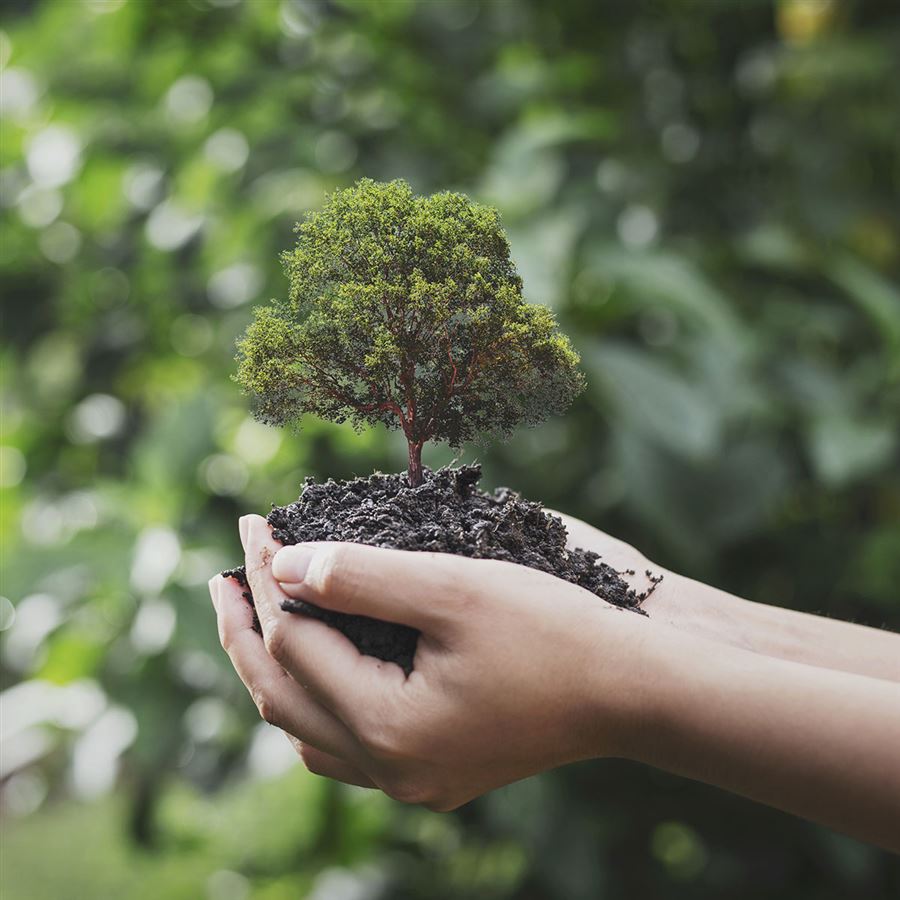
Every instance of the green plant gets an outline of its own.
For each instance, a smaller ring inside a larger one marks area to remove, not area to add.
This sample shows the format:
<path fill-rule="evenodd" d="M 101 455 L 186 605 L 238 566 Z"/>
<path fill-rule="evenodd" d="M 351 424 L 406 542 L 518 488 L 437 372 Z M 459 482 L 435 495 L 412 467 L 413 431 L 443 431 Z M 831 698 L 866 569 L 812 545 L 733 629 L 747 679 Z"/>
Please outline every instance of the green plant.
<path fill-rule="evenodd" d="M 563 410 L 583 387 L 577 356 L 547 307 L 523 302 L 522 288 L 496 211 L 450 191 L 419 198 L 402 179 L 382 184 L 364 178 L 352 188 L 331 194 L 322 209 L 297 226 L 298 246 L 282 256 L 290 282 L 289 298 L 260 308 L 239 345 L 238 380 L 254 398 L 257 417 L 268 424 L 297 424 L 305 412 L 359 428 L 378 423 L 403 430 L 409 446 L 409 484 L 422 483 L 422 446 L 428 440 L 445 440 L 453 447 L 485 435 L 506 436 L 519 424 L 536 424 L 552 413 Z"/>

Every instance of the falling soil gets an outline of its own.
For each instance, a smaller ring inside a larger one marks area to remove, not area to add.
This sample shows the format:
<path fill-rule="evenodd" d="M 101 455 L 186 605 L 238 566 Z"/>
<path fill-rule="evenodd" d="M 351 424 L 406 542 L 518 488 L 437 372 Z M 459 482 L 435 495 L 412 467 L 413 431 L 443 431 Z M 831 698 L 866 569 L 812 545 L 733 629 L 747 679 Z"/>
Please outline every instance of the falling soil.
<path fill-rule="evenodd" d="M 586 589 L 611 604 L 646 615 L 639 607 L 661 579 L 646 572 L 651 584 L 647 590 L 638 593 L 623 580 L 620 573 L 601 561 L 597 552 L 566 548 L 567 531 L 561 520 L 507 488 L 499 488 L 491 495 L 475 487 L 482 473 L 478 464 L 432 471 L 425 468 L 423 485 L 410 487 L 406 474 L 377 474 L 349 481 L 317 483 L 310 477 L 305 480 L 299 500 L 284 507 L 274 507 L 267 517 L 275 538 L 284 545 L 315 541 L 347 541 L 403 550 L 444 552 L 475 558 L 503 560 L 538 569 Z M 362 653 L 399 664 L 407 674 L 412 670 L 419 631 L 415 629 L 362 616 L 334 612 L 292 598 L 283 602 L 282 609 L 314 617 L 344 632 Z M 223 573 L 248 588 L 244 566 Z M 249 588 L 244 597 L 253 603 Z"/>

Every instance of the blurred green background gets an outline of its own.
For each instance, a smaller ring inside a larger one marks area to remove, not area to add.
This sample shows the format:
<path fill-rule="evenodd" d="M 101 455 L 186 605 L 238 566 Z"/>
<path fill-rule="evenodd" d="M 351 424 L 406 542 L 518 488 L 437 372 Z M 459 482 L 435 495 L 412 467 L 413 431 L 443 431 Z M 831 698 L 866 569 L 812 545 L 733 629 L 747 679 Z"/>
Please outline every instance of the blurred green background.
<path fill-rule="evenodd" d="M 458 188 L 501 209 L 530 300 L 551 304 L 582 353 L 590 388 L 569 414 L 500 446 L 465 452 L 484 461 L 486 486 L 508 485 L 631 541 L 658 562 L 753 599 L 889 627 L 900 627 L 900 248 L 900 11 L 894 2 L 474 2 L 235 0 L 6 0 L 0 38 L 3 334 L 2 505 L 2 891 L 4 900 L 114 897 L 354 900 L 373 898 L 900 897 L 898 860 L 849 839 L 705 787 L 618 761 L 577 766 L 501 790 L 451 815 L 436 815 L 314 778 L 296 764 L 286 740 L 260 721 L 218 645 L 205 585 L 212 572 L 239 560 L 236 515 L 294 499 L 304 475 L 343 477 L 404 466 L 402 437 L 313 422 L 297 437 L 254 424 L 234 382 L 233 344 L 255 304 L 286 290 L 276 255 L 292 243 L 292 224 L 332 189 L 361 177 L 408 179 L 418 191 Z M 447 462 L 451 452 L 432 447 L 425 462 Z"/>

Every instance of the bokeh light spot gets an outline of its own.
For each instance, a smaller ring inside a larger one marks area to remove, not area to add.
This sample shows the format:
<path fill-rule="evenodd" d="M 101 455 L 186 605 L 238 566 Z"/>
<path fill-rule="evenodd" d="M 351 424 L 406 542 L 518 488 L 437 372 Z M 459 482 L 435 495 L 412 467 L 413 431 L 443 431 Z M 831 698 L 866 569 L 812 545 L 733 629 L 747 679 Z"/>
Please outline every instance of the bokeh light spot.
<path fill-rule="evenodd" d="M 240 494 L 248 484 L 249 478 L 247 467 L 244 462 L 228 454 L 215 454 L 204 460 L 200 467 L 201 482 L 214 494 L 224 496 L 234 496 Z"/>
<path fill-rule="evenodd" d="M 0 447 L 0 487 L 9 488 L 18 485 L 24 477 L 27 467 L 25 456 L 17 447 L 4 445 Z"/>
<path fill-rule="evenodd" d="M 315 148 L 315 156 L 317 164 L 322 171 L 333 173 L 344 172 L 352 166 L 357 157 L 357 147 L 354 141 L 342 132 L 336 131 L 326 131 L 317 140 Z"/>
<path fill-rule="evenodd" d="M 20 193 L 17 201 L 19 210 L 19 215 L 24 224 L 33 228 L 43 228 L 55 221 L 62 211 L 63 205 L 63 199 L 58 190 L 41 188 L 35 185 L 29 185 Z"/>
<path fill-rule="evenodd" d="M 161 600 L 146 600 L 140 606 L 131 628 L 130 639 L 132 646 L 139 652 L 146 655 L 151 655 L 161 652 L 169 644 L 175 629 L 177 619 L 174 607 L 168 602 Z"/>
<path fill-rule="evenodd" d="M 223 309 L 230 309 L 241 305 L 256 297 L 262 286 L 262 275 L 258 267 L 250 263 L 240 262 L 231 265 L 217 272 L 211 276 L 207 285 L 207 292 L 210 300 L 213 305 Z"/>
<path fill-rule="evenodd" d="M 46 593 L 35 593 L 27 596 L 16 604 L 14 620 L 6 633 L 4 648 L 5 663 L 16 671 L 25 672 L 33 670 L 41 663 L 41 657 L 38 652 L 48 635 L 52 633 L 62 621 L 63 616 L 61 603 L 56 597 Z M 4 704 L 4 730 L 14 724 L 16 716 L 10 716 L 9 704 Z"/>
<path fill-rule="evenodd" d="M 642 205 L 634 204 L 626 207 L 620 214 L 616 221 L 617 232 L 623 244 L 633 248 L 644 248 L 651 244 L 657 236 L 658 230 L 658 221 L 655 213 L 649 208 Z"/>
<path fill-rule="evenodd" d="M 249 147 L 246 137 L 238 130 L 231 128 L 223 128 L 216 132 L 208 138 L 204 146 L 204 157 L 224 171 L 235 171 L 243 167 L 249 156 Z"/>
<path fill-rule="evenodd" d="M 0 112 L 5 117 L 15 121 L 22 121 L 31 113 L 40 95 L 40 91 L 33 75 L 26 69 L 15 67 L 9 67 L 0 72 Z"/>
<path fill-rule="evenodd" d="M 213 333 L 212 327 L 208 320 L 200 316 L 192 314 L 184 314 L 175 319 L 170 328 L 170 339 L 173 347 L 181 356 L 194 357 L 203 353 L 212 345 Z"/>
<path fill-rule="evenodd" d="M 664 128 L 661 137 L 661 149 L 666 159 L 674 163 L 687 163 L 695 157 L 700 147 L 700 137 L 697 131 L 689 125 L 682 123 L 672 123 Z"/>
<path fill-rule="evenodd" d="M 6 596 L 0 596 L 0 632 L 8 630 L 14 623 L 16 614 L 14 605 Z"/>
<path fill-rule="evenodd" d="M 206 895 L 209 900 L 247 900 L 251 895 L 251 882 L 244 876 L 237 872 L 231 870 L 221 869 L 210 874 L 206 883 Z"/>
<path fill-rule="evenodd" d="M 175 202 L 167 200 L 156 206 L 147 220 L 146 231 L 147 238 L 153 246 L 164 251 L 172 251 L 187 243 L 204 225 L 204 217 L 199 214 L 191 214 L 180 208 Z"/>
<path fill-rule="evenodd" d="M 263 780 L 276 778 L 298 765 L 299 759 L 292 746 L 281 731 L 262 722 L 254 731 L 247 758 L 247 768 L 251 777 Z"/>
<path fill-rule="evenodd" d="M 263 424 L 251 418 L 246 418 L 235 433 L 234 448 L 237 454 L 245 461 L 250 464 L 263 465 L 269 462 L 279 450 L 282 442 L 282 431 Z"/>
<path fill-rule="evenodd" d="M 67 434 L 74 443 L 86 444 L 110 438 L 118 434 L 124 425 L 126 414 L 124 404 L 117 398 L 108 394 L 97 393 L 87 397 L 78 404 L 71 413 L 68 421 Z"/>
<path fill-rule="evenodd" d="M 118 762 L 121 755 L 131 744 L 137 735 L 138 727 L 134 714 L 122 707 L 109 707 L 75 744 L 72 757 L 71 782 L 75 795 L 87 799 L 94 798 L 110 791 L 114 786 L 118 770 Z"/>
<path fill-rule="evenodd" d="M 154 207 L 159 201 L 162 195 L 163 173 L 162 169 L 151 163 L 137 163 L 128 169 L 123 180 L 123 191 L 126 197 L 134 207 L 143 210 L 148 210 Z"/>
<path fill-rule="evenodd" d="M 23 509 L 20 523 L 23 536 L 28 543 L 39 546 L 49 546 L 59 542 L 64 538 L 65 524 L 61 511 L 55 503 L 45 498 L 37 497 L 30 501 Z"/>
<path fill-rule="evenodd" d="M 313 30 L 313 23 L 306 10 L 295 0 L 283 0 L 279 7 L 279 24 L 283 33 L 290 38 L 301 39 L 310 35 Z"/>
<path fill-rule="evenodd" d="M 48 260 L 61 265 L 72 261 L 77 255 L 82 243 L 80 231 L 72 225 L 63 221 L 57 221 L 48 226 L 40 235 L 39 244 L 41 251 Z"/>
<path fill-rule="evenodd" d="M 173 123 L 189 125 L 199 122 L 205 118 L 211 109 L 214 97 L 212 88 L 206 79 L 195 75 L 186 75 L 176 81 L 169 89 L 165 98 L 165 107 L 168 115 Z"/>
<path fill-rule="evenodd" d="M 213 740 L 222 732 L 228 717 L 228 709 L 221 699 L 213 697 L 205 697 L 197 700 L 185 711 L 184 719 L 186 728 L 193 740 L 199 743 L 203 743 Z"/>
<path fill-rule="evenodd" d="M 81 143 L 75 132 L 68 128 L 57 125 L 50 125 L 35 134 L 26 144 L 26 163 L 29 173 L 36 184 L 45 188 L 54 188 L 65 184 L 72 179 L 81 167 Z"/>
<path fill-rule="evenodd" d="M 161 526 L 152 526 L 143 530 L 138 538 L 130 575 L 130 581 L 135 590 L 147 594 L 155 594 L 162 590 L 178 566 L 181 555 L 181 546 L 177 535 L 172 529 Z"/>
<path fill-rule="evenodd" d="M 4 809 L 14 816 L 23 817 L 30 815 L 40 807 L 47 795 L 48 791 L 47 781 L 39 773 L 31 771 L 25 771 L 14 774 L 10 777 L 4 786 L 3 793 L 3 801 Z"/>

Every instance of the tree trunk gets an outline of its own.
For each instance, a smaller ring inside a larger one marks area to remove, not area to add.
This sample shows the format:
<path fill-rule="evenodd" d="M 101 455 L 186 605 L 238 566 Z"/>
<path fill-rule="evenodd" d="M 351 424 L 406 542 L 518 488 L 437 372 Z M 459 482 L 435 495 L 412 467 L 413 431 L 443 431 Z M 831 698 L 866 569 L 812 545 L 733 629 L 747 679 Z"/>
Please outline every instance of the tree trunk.
<path fill-rule="evenodd" d="M 422 448 L 423 442 L 408 442 L 408 456 L 409 460 L 408 467 L 408 479 L 411 486 L 416 487 L 422 484 L 423 480 L 423 474 L 421 458 Z"/>

